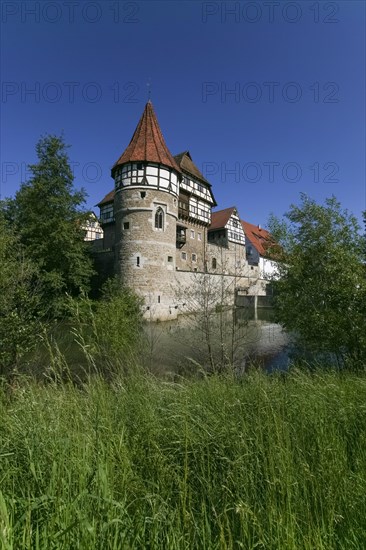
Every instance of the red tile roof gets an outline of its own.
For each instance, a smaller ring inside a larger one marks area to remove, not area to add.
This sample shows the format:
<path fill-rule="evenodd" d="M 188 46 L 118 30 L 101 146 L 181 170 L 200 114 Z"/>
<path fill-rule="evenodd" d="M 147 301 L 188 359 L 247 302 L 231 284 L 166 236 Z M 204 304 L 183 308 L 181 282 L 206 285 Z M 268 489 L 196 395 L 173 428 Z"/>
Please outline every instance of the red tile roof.
<path fill-rule="evenodd" d="M 211 184 L 205 179 L 203 175 L 198 168 L 194 163 L 190 154 L 188 150 L 184 152 L 174 156 L 174 158 L 182 170 L 188 172 L 193 176 L 197 178 L 211 187 Z"/>
<path fill-rule="evenodd" d="M 131 162 L 152 162 L 162 164 L 174 169 L 180 174 L 180 169 L 169 150 L 166 144 L 154 111 L 151 101 L 149 100 L 145 107 L 144 111 L 137 126 L 132 138 L 128 146 L 115 164 L 112 169 L 112 173 L 116 166 Z"/>
<path fill-rule="evenodd" d="M 217 204 L 211 188 L 211 185 L 201 172 L 193 161 L 189 151 L 185 151 L 173 157 L 183 172 L 188 173 L 192 178 L 192 176 L 205 184 L 209 187 L 214 206 L 217 206 Z"/>
<path fill-rule="evenodd" d="M 212 230 L 224 228 L 233 212 L 237 208 L 234 206 L 229 208 L 228 208 L 214 212 L 212 214 L 211 220 L 211 224 L 208 228 L 209 231 Z"/>
<path fill-rule="evenodd" d="M 268 231 L 248 222 L 241 220 L 242 227 L 244 231 L 245 235 L 261 256 L 274 258 L 274 256 L 278 255 L 278 246 L 276 247 L 277 251 L 276 252 L 273 248 L 269 254 L 268 249 L 276 245 L 271 235 Z M 217 211 L 212 213 L 212 222 L 208 229 L 208 231 L 220 229 L 224 228 L 233 212 L 237 210 L 235 206 Z"/>
<path fill-rule="evenodd" d="M 106 195 L 105 196 L 96 206 L 100 206 L 114 201 L 115 191 L 113 190 Z"/>
<path fill-rule="evenodd" d="M 253 246 L 257 249 L 258 253 L 262 256 L 269 256 L 268 251 L 269 246 L 274 244 L 273 238 L 270 233 L 266 230 L 245 221 L 241 220 L 241 222 L 245 235 L 250 241 Z"/>

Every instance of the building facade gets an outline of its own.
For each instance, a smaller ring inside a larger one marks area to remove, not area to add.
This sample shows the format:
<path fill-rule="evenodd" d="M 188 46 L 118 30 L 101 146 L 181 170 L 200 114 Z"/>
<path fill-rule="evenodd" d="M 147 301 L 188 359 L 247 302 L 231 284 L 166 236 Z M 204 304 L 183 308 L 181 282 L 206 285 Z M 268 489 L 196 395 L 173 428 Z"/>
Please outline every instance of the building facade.
<path fill-rule="evenodd" d="M 265 283 L 259 260 L 264 257 L 263 250 L 257 250 L 258 242 L 252 235 L 252 242 L 246 238 L 246 227 L 235 207 L 213 212 L 213 208 L 217 206 L 210 184 L 194 163 L 189 151 L 173 156 L 166 145 L 151 102 L 149 100 L 129 144 L 112 168 L 114 187 L 100 202 L 100 223 L 103 229 L 103 245 L 98 247 L 97 254 L 103 254 L 123 284 L 135 290 L 144 300 L 145 315 L 152 319 L 171 319 L 186 311 L 188 301 L 184 299 L 202 277 L 221 280 L 236 293 L 265 293 Z M 269 238 L 267 232 L 262 232 L 264 240 Z M 255 250 L 257 254 L 251 254 L 249 250 Z"/>

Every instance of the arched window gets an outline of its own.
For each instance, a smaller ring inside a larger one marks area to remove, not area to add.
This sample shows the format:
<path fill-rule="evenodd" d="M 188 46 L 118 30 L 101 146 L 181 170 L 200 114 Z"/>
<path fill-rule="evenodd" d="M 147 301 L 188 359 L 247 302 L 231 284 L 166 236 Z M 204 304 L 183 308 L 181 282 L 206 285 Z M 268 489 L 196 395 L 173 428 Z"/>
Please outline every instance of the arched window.
<path fill-rule="evenodd" d="M 212 269 L 216 269 L 217 267 L 217 262 L 216 258 L 212 258 Z"/>
<path fill-rule="evenodd" d="M 155 228 L 162 230 L 164 229 L 164 213 L 162 208 L 160 207 L 158 207 L 155 214 Z"/>

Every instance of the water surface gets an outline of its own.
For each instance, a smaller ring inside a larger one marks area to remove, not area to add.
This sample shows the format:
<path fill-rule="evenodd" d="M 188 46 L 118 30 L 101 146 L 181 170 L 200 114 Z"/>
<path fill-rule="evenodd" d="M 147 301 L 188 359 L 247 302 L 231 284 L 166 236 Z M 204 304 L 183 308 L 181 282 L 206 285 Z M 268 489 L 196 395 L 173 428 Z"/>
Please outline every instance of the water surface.
<path fill-rule="evenodd" d="M 288 336 L 279 325 L 273 322 L 273 311 L 269 308 L 256 309 L 240 308 L 232 312 L 216 313 L 206 317 L 199 315 L 180 316 L 177 320 L 160 323 L 149 323 L 145 328 L 145 334 L 147 349 L 145 357 L 145 366 L 151 369 L 155 374 L 165 374 L 170 373 L 185 374 L 202 369 L 209 370 L 211 366 L 210 355 L 218 365 L 223 362 L 227 364 L 234 364 L 237 372 L 243 372 L 253 363 L 268 370 L 288 368 L 287 347 L 289 340 Z"/>

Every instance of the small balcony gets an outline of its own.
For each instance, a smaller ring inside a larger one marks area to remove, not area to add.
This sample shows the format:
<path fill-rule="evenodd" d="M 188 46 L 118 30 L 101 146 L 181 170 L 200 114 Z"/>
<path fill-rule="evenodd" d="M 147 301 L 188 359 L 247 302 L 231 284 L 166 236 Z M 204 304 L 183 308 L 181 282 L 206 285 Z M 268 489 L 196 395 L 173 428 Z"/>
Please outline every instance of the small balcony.
<path fill-rule="evenodd" d="M 176 234 L 176 244 L 177 248 L 182 248 L 186 242 L 186 229 L 184 228 L 178 228 Z"/>

